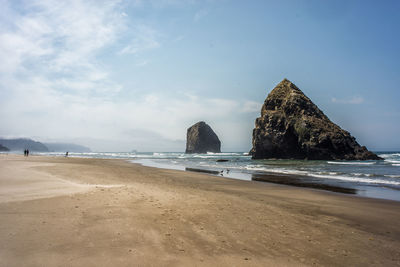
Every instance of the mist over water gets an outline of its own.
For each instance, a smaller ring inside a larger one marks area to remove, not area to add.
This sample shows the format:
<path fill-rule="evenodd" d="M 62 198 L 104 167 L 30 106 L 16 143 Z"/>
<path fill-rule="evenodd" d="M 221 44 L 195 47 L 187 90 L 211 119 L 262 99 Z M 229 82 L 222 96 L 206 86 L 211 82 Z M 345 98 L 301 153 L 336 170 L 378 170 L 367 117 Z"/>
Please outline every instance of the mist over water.
<path fill-rule="evenodd" d="M 147 166 L 154 167 L 181 170 L 188 168 L 214 171 L 220 176 L 237 179 L 250 180 L 256 175 L 273 176 L 275 182 L 280 183 L 279 179 L 282 179 L 282 183 L 289 184 L 291 179 L 299 181 L 306 186 L 310 184 L 320 184 L 355 189 L 358 195 L 396 200 L 400 201 L 400 152 L 380 152 L 376 153 L 385 160 L 379 161 L 328 161 L 294 160 L 252 160 L 248 153 L 241 152 L 223 153 L 189 154 L 178 152 L 152 153 L 154 152 L 138 153 L 120 152 L 122 153 L 108 152 L 75 153 L 71 152 L 68 156 L 73 157 L 124 159 Z M 65 156 L 65 153 L 39 153 L 42 155 Z M 217 160 L 227 160 L 222 162 Z"/>

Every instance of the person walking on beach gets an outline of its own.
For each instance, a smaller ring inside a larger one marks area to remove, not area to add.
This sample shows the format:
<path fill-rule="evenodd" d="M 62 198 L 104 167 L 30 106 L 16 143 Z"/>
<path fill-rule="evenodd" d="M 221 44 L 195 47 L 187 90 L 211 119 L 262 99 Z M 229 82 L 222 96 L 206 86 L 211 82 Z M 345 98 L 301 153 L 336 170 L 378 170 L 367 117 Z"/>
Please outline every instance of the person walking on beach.
<path fill-rule="evenodd" d="M 69 152 L 67 151 L 65 155 L 65 157 L 68 157 Z"/>
<path fill-rule="evenodd" d="M 28 158 L 29 154 L 29 149 L 27 149 L 26 151 L 26 155 Z"/>
<path fill-rule="evenodd" d="M 25 148 L 24 152 L 24 156 L 27 156 L 27 150 Z"/>

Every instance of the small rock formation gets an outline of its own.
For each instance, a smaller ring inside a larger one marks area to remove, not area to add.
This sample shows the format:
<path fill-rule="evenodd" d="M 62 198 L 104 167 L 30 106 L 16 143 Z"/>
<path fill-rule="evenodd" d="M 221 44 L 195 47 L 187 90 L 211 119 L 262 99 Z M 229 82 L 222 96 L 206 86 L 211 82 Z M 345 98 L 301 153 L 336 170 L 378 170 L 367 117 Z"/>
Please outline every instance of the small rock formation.
<path fill-rule="evenodd" d="M 10 150 L 6 147 L 0 144 L 0 151 L 8 151 Z"/>
<path fill-rule="evenodd" d="M 330 160 L 375 160 L 382 159 L 375 154 L 367 150 L 365 146 L 361 147 L 350 133 L 342 129 L 337 125 L 330 121 L 328 117 L 298 88 L 293 83 L 284 78 L 270 93 L 264 103 L 261 110 L 261 117 L 256 119 L 253 133 L 252 148 L 250 152 L 253 159 L 264 159 L 268 158 L 291 159 Z"/>
<path fill-rule="evenodd" d="M 188 128 L 187 133 L 186 153 L 205 153 L 209 152 L 220 153 L 221 142 L 218 137 L 208 124 L 202 121 L 201 121 Z"/>

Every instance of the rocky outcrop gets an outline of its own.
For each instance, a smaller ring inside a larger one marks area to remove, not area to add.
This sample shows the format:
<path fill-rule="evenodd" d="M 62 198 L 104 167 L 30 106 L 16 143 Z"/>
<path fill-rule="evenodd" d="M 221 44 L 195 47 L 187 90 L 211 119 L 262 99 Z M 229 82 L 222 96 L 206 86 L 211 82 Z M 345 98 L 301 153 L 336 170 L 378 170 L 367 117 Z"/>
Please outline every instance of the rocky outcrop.
<path fill-rule="evenodd" d="M 201 121 L 188 128 L 187 133 L 186 153 L 205 153 L 209 152 L 220 153 L 221 142 L 218 137 L 208 124 L 202 121 Z"/>
<path fill-rule="evenodd" d="M 375 154 L 367 150 L 366 146 L 360 146 L 354 137 L 334 123 L 298 88 L 293 83 L 284 78 L 270 93 L 264 103 L 261 110 L 261 117 L 256 119 L 253 133 L 252 148 L 250 152 L 253 159 L 264 159 L 268 158 L 291 159 L 336 160 L 376 160 L 381 159 Z"/>
<path fill-rule="evenodd" d="M 3 151 L 8 151 L 10 150 L 6 147 L 0 144 L 0 151 L 5 152 Z"/>

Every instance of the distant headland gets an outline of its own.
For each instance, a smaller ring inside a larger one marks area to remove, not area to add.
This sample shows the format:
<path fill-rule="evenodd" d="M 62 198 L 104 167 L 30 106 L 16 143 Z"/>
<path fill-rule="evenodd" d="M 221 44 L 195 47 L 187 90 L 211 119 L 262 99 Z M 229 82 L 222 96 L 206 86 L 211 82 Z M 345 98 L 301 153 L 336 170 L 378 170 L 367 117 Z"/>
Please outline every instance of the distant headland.
<path fill-rule="evenodd" d="M 26 149 L 35 152 L 63 152 L 67 151 L 72 152 L 91 152 L 90 148 L 83 146 L 75 144 L 54 142 L 50 143 L 44 143 L 40 142 L 27 138 L 14 138 L 10 139 L 6 138 L 0 138 L 0 145 L 12 151 L 22 151 Z"/>

